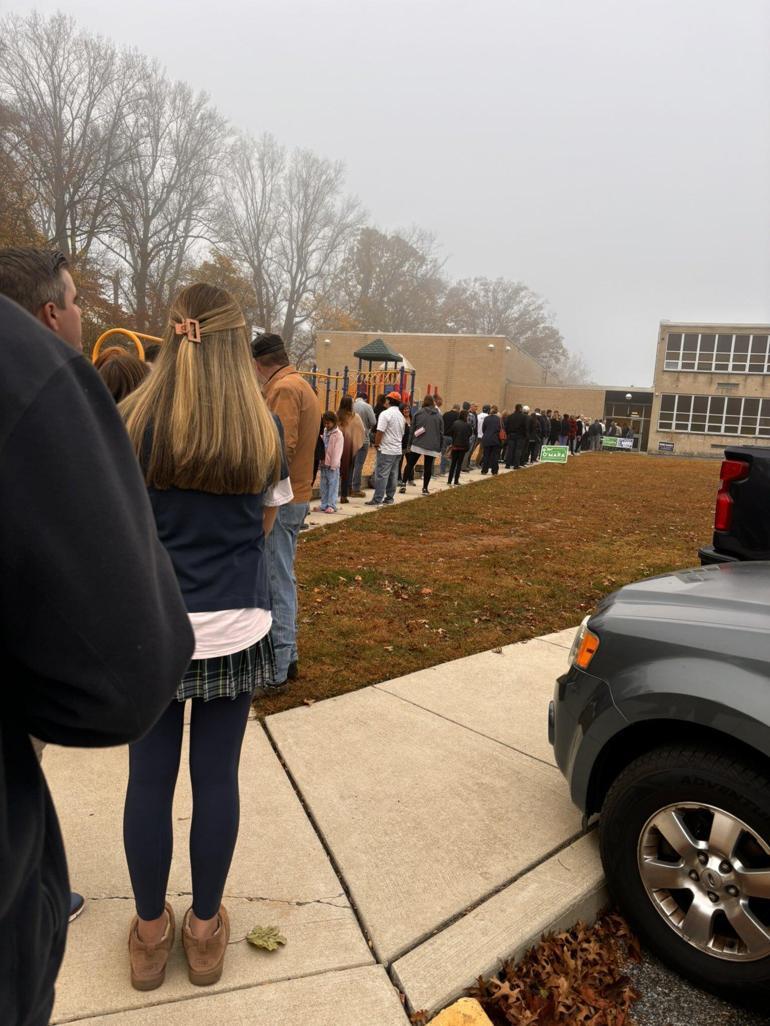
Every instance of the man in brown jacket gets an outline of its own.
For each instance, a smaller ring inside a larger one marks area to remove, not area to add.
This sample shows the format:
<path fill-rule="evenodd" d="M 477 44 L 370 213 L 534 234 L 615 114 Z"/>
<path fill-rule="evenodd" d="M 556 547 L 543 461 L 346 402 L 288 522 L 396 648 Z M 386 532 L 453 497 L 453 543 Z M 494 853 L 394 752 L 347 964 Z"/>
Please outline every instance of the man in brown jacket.
<path fill-rule="evenodd" d="M 266 554 L 272 605 L 272 638 L 276 660 L 277 682 L 282 685 L 297 676 L 297 597 L 294 567 L 298 534 L 307 513 L 311 495 L 314 453 L 320 425 L 321 409 L 315 392 L 290 362 L 281 337 L 274 334 L 260 334 L 252 341 L 252 352 L 265 399 L 270 409 L 282 422 L 293 498 L 292 502 L 279 507 L 274 526 L 266 541 Z"/>

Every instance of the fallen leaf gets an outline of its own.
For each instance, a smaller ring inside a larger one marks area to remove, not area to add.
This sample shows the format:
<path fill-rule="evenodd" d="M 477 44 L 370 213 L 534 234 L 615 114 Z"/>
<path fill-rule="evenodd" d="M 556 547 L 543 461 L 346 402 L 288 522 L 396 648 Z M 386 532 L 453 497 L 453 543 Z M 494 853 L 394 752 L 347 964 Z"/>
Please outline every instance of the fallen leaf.
<path fill-rule="evenodd" d="M 255 947 L 268 951 L 276 951 L 280 945 L 286 945 L 286 939 L 275 926 L 264 926 L 255 925 L 245 939 Z"/>
<path fill-rule="evenodd" d="M 630 1009 L 639 996 L 624 972 L 636 942 L 624 920 L 612 912 L 600 919 L 591 928 L 580 922 L 571 929 L 542 937 L 540 943 L 528 950 L 520 962 L 505 962 L 500 973 L 488 979 L 480 977 L 468 993 L 477 998 L 496 1023 L 509 1023 L 513 1026 L 615 1026 L 631 1026 Z"/>

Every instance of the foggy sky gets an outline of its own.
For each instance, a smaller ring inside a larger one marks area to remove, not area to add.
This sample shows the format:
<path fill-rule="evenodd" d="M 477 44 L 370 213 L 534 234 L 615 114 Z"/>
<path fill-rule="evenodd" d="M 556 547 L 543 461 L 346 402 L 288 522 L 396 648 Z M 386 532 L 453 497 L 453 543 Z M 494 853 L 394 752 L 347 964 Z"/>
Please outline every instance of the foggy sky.
<path fill-rule="evenodd" d="M 520 279 L 548 298 L 569 347 L 583 354 L 600 384 L 650 385 L 659 319 L 770 321 L 770 5 L 764 0 L 516 0 L 216 0 L 133 0 L 128 4 L 0 0 L 0 12 L 64 9 L 85 27 L 159 58 L 173 75 L 207 91 L 226 117 L 257 134 L 268 129 L 287 146 L 306 146 L 346 164 L 349 190 L 359 196 L 373 223 L 387 230 L 417 224 L 437 235 L 451 277 L 482 275 Z"/>

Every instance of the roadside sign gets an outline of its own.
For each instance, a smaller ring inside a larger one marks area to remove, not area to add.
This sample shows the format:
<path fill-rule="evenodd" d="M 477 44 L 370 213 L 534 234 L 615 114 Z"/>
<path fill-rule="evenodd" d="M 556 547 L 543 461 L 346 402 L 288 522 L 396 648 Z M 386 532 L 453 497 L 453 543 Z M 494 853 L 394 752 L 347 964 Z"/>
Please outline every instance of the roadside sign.
<path fill-rule="evenodd" d="M 540 461 L 544 463 L 556 463 L 567 464 L 568 450 L 568 446 L 551 445 L 542 445 L 540 456 Z"/>
<path fill-rule="evenodd" d="M 674 452 L 674 442 L 668 441 L 659 441 L 658 446 L 658 452 Z"/>

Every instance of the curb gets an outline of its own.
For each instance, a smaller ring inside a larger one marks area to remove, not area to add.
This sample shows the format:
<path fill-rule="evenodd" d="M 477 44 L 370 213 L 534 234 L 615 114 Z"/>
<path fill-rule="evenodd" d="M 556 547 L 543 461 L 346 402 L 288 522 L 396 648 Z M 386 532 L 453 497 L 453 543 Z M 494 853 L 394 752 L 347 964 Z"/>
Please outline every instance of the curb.
<path fill-rule="evenodd" d="M 496 973 L 504 961 L 518 959 L 544 935 L 571 927 L 578 921 L 592 923 L 609 902 L 599 855 L 597 832 L 592 831 L 569 844 L 501 890 L 458 920 L 394 962 L 390 970 L 399 988 L 407 995 L 411 1006 L 434 1014 L 462 995 L 480 977 Z"/>

